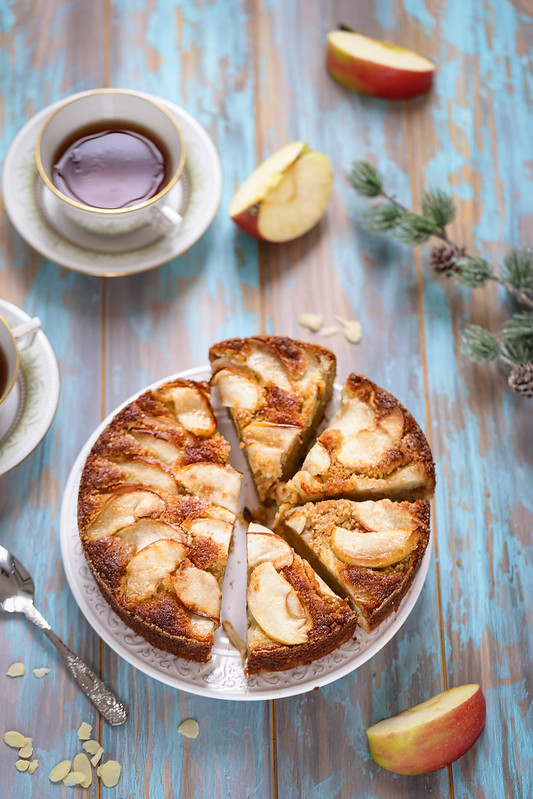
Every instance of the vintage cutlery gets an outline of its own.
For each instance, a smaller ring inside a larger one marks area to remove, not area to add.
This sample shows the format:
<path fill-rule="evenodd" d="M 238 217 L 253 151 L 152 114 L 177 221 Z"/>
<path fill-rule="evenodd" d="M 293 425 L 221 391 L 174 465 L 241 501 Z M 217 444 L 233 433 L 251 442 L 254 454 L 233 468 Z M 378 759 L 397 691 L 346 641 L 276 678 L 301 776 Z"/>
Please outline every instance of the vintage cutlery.
<path fill-rule="evenodd" d="M 10 613 L 17 612 L 22 613 L 46 634 L 48 638 L 55 646 L 63 658 L 70 673 L 107 722 L 113 725 L 123 724 L 128 718 L 128 709 L 106 686 L 86 663 L 69 649 L 50 628 L 50 626 L 33 604 L 34 592 L 34 581 L 25 568 L 9 550 L 0 545 L 0 609 Z"/>

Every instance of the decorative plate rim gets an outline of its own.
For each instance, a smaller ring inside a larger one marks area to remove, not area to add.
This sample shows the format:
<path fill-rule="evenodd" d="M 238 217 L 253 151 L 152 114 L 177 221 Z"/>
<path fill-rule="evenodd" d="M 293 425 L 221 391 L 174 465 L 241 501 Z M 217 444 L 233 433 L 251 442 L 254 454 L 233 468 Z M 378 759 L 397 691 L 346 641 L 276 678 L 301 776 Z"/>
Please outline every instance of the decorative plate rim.
<path fill-rule="evenodd" d="M 239 654 L 224 645 L 214 647 L 212 659 L 206 664 L 191 663 L 151 646 L 122 622 L 101 595 L 87 564 L 78 534 L 76 516 L 78 486 L 84 462 L 94 442 L 113 417 L 124 407 L 142 393 L 168 381 L 180 378 L 202 380 L 210 377 L 210 367 L 202 366 L 179 372 L 158 380 L 136 392 L 114 409 L 92 433 L 80 451 L 72 468 L 65 488 L 60 517 L 60 541 L 62 558 L 67 580 L 80 610 L 98 635 L 107 643 L 114 652 L 140 671 L 168 685 L 196 695 L 226 700 L 249 701 L 273 699 L 297 695 L 326 685 L 356 670 L 385 646 L 404 624 L 414 607 L 425 581 L 431 558 L 431 544 L 426 549 L 420 567 L 409 590 L 398 609 L 371 634 L 357 628 L 356 637 L 317 661 L 285 672 L 271 672 L 244 678 Z M 160 662 L 158 667 L 151 664 L 148 658 L 156 656 Z M 221 409 L 213 402 L 218 422 Z M 341 387 L 336 383 L 334 391 L 339 392 Z M 220 636 L 222 628 L 218 628 L 216 638 Z"/>

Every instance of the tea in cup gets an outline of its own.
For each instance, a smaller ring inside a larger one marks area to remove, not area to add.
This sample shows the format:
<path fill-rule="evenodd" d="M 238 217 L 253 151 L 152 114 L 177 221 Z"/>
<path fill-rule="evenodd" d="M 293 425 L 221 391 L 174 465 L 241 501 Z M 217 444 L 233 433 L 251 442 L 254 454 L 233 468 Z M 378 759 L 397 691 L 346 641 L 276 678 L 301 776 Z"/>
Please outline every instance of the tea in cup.
<path fill-rule="evenodd" d="M 176 228 L 182 220 L 168 198 L 183 172 L 185 160 L 185 147 L 182 134 L 176 119 L 163 105 L 127 90 L 101 89 L 77 95 L 54 111 L 45 122 L 38 136 L 35 153 L 37 168 L 44 186 L 51 194 L 50 201 L 79 226 L 98 234 L 124 234 L 146 225 L 153 226 L 155 235 Z"/>

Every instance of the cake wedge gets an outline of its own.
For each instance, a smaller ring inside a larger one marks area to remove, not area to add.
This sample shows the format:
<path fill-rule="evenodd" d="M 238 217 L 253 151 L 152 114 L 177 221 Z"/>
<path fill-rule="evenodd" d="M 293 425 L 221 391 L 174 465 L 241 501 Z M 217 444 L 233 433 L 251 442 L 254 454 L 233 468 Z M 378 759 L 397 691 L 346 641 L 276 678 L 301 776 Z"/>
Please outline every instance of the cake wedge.
<path fill-rule="evenodd" d="M 344 499 L 318 502 L 281 510 L 274 527 L 305 556 L 324 579 L 341 595 L 348 597 L 359 618 L 359 625 L 369 632 L 374 629 L 396 610 L 410 587 L 421 564 L 430 536 L 430 510 L 428 501 L 394 502 L 388 499 L 358 502 Z"/>
<path fill-rule="evenodd" d="M 268 671 L 281 671 L 310 663 L 334 650 L 353 636 L 357 625 L 357 615 L 348 605 L 347 601 L 338 597 L 316 573 L 306 560 L 300 557 L 286 541 L 263 526 L 251 523 L 247 535 L 248 586 L 247 591 L 248 621 L 246 673 L 250 675 Z"/>
<path fill-rule="evenodd" d="M 212 384 L 218 388 L 222 404 L 228 408 L 250 467 L 260 501 L 268 503 L 274 500 L 278 486 L 294 474 L 300 463 L 331 396 L 335 374 L 336 358 L 329 350 L 313 344 L 276 336 L 254 336 L 249 338 L 227 340 L 211 346 L 209 355 L 213 373 Z"/>

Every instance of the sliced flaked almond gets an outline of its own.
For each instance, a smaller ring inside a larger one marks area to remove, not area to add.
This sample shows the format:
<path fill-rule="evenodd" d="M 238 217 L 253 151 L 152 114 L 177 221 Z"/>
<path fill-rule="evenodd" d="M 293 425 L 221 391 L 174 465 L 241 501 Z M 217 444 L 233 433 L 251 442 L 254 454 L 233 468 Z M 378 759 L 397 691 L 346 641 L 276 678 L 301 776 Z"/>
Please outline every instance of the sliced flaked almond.
<path fill-rule="evenodd" d="M 325 327 L 322 327 L 319 331 L 319 335 L 323 336 L 328 337 L 335 335 L 338 333 L 338 328 L 335 326 L 329 326 Z"/>
<path fill-rule="evenodd" d="M 201 389 L 190 386 L 172 386 L 157 391 L 157 395 L 171 410 L 178 422 L 187 430 L 195 435 L 210 436 L 216 432 L 216 421 L 207 398 Z"/>
<path fill-rule="evenodd" d="M 119 467 L 122 473 L 122 481 L 126 483 L 134 483 L 164 491 L 175 496 L 178 492 L 175 481 L 171 473 L 164 468 L 163 464 L 157 465 L 143 458 L 138 457 L 127 461 L 123 459 L 109 459 Z"/>
<path fill-rule="evenodd" d="M 28 772 L 31 774 L 35 772 L 39 765 L 39 760 L 35 759 L 31 761 L 29 765 Z"/>
<path fill-rule="evenodd" d="M 82 722 L 78 728 L 77 735 L 80 740 L 89 740 L 91 737 L 92 729 L 92 725 L 86 722 Z"/>
<path fill-rule="evenodd" d="M 334 552 L 343 562 L 353 565 L 367 567 L 382 568 L 400 562 L 413 550 L 417 542 L 416 532 L 402 530 L 396 531 L 362 533 L 336 526 L 332 532 L 331 545 Z"/>
<path fill-rule="evenodd" d="M 305 327 L 314 332 L 318 332 L 321 328 L 323 323 L 323 319 L 322 315 L 314 313 L 302 313 L 298 318 L 299 324 L 304 327 Z"/>
<path fill-rule="evenodd" d="M 303 463 L 302 469 L 313 475 L 317 475 L 326 472 L 329 468 L 331 463 L 331 459 L 329 454 L 325 447 L 320 442 L 316 442 L 309 451 Z"/>
<path fill-rule="evenodd" d="M 28 770 L 30 763 L 28 760 L 22 759 L 20 759 L 15 762 L 15 768 L 20 772 L 24 772 Z"/>
<path fill-rule="evenodd" d="M 189 718 L 182 721 L 178 727 L 178 733 L 179 733 L 188 738 L 197 739 L 199 732 L 199 725 L 197 721 Z"/>
<path fill-rule="evenodd" d="M 26 744 L 20 748 L 19 753 L 19 757 L 28 759 L 32 756 L 33 752 L 32 738 L 28 738 Z"/>
<path fill-rule="evenodd" d="M 76 771 L 72 771 L 63 778 L 63 784 L 67 787 L 71 787 L 75 785 L 83 785 L 85 778 L 84 773 Z"/>
<path fill-rule="evenodd" d="M 231 368 L 225 368 L 218 371 L 214 376 L 212 381 L 218 388 L 222 405 L 226 407 L 255 411 L 259 403 L 261 393 L 261 389 L 257 381 L 248 374 L 240 370 Z"/>
<path fill-rule="evenodd" d="M 121 772 L 121 766 L 116 760 L 109 760 L 97 767 L 97 774 L 101 779 L 103 783 L 106 787 L 113 787 L 118 783 Z"/>
<path fill-rule="evenodd" d="M 107 498 L 96 518 L 87 530 L 87 535 L 92 538 L 97 538 L 113 534 L 117 531 L 133 524 L 139 519 L 157 514 L 165 508 L 165 502 L 153 491 L 138 489 L 136 490 L 120 491 Z"/>
<path fill-rule="evenodd" d="M 91 762 L 94 767 L 96 767 L 99 763 L 103 754 L 104 750 L 102 746 L 99 746 L 98 750 L 95 753 L 91 758 Z"/>
<path fill-rule="evenodd" d="M 34 668 L 33 671 L 35 677 L 40 679 L 50 673 L 50 668 L 42 667 L 38 667 L 40 668 Z"/>
<path fill-rule="evenodd" d="M 173 586 L 177 596 L 186 607 L 198 615 L 218 620 L 220 611 L 221 593 L 219 585 L 214 575 L 208 572 L 199 569 L 186 562 L 176 573 L 173 578 Z"/>
<path fill-rule="evenodd" d="M 279 574 L 270 562 L 264 562 L 257 566 L 251 573 L 247 593 L 248 607 L 255 620 L 267 635 L 277 642 L 291 645 L 303 643 L 307 640 L 308 634 L 312 624 L 308 618 L 305 610 L 293 588 L 283 575 Z"/>
<path fill-rule="evenodd" d="M 291 547 L 281 538 L 273 533 L 267 528 L 251 522 L 248 529 L 247 542 L 247 556 L 248 568 L 252 569 L 263 562 L 271 562 L 275 569 L 279 569 L 292 565 L 294 558 L 294 553 Z"/>
<path fill-rule="evenodd" d="M 85 751 L 89 752 L 89 754 L 94 755 L 101 747 L 100 743 L 97 740 L 91 739 L 84 742 L 82 746 Z"/>
<path fill-rule="evenodd" d="M 180 541 L 185 544 L 186 540 L 185 534 L 178 528 L 170 524 L 151 518 L 143 518 L 117 532 L 116 536 L 133 545 L 137 552 L 155 541 L 168 538 Z"/>
<path fill-rule="evenodd" d="M 24 676 L 25 672 L 25 667 L 23 662 L 19 661 L 11 664 L 8 668 L 6 672 L 6 676 L 13 677 L 17 677 Z"/>
<path fill-rule="evenodd" d="M 71 760 L 63 760 L 54 767 L 49 773 L 49 777 L 50 781 L 55 783 L 60 781 L 64 779 L 70 771 L 71 767 Z"/>
<path fill-rule="evenodd" d="M 351 343 L 359 343 L 362 337 L 362 327 L 360 322 L 356 320 L 345 320 L 337 316 L 337 320 L 342 325 L 345 338 Z"/>
<path fill-rule="evenodd" d="M 238 499 L 242 475 L 230 466 L 210 463 L 192 463 L 182 468 L 176 472 L 176 478 L 184 487 L 188 491 L 200 498 L 206 500 L 236 513 L 238 509 Z"/>
<path fill-rule="evenodd" d="M 92 772 L 91 765 L 87 756 L 85 753 L 79 753 L 74 757 L 72 765 L 74 772 L 78 772 L 84 775 L 84 780 L 80 783 L 82 787 L 86 788 L 90 786 L 92 782 Z"/>
<path fill-rule="evenodd" d="M 123 585 L 124 595 L 127 600 L 145 598 L 151 596 L 156 590 L 158 585 L 174 571 L 182 560 L 186 557 L 188 550 L 185 544 L 171 539 L 162 539 L 148 545 L 134 555 L 126 568 Z"/>
<path fill-rule="evenodd" d="M 3 741 L 10 747 L 19 749 L 25 746 L 31 742 L 31 738 L 26 737 L 17 731 L 6 731 L 3 736 Z"/>

